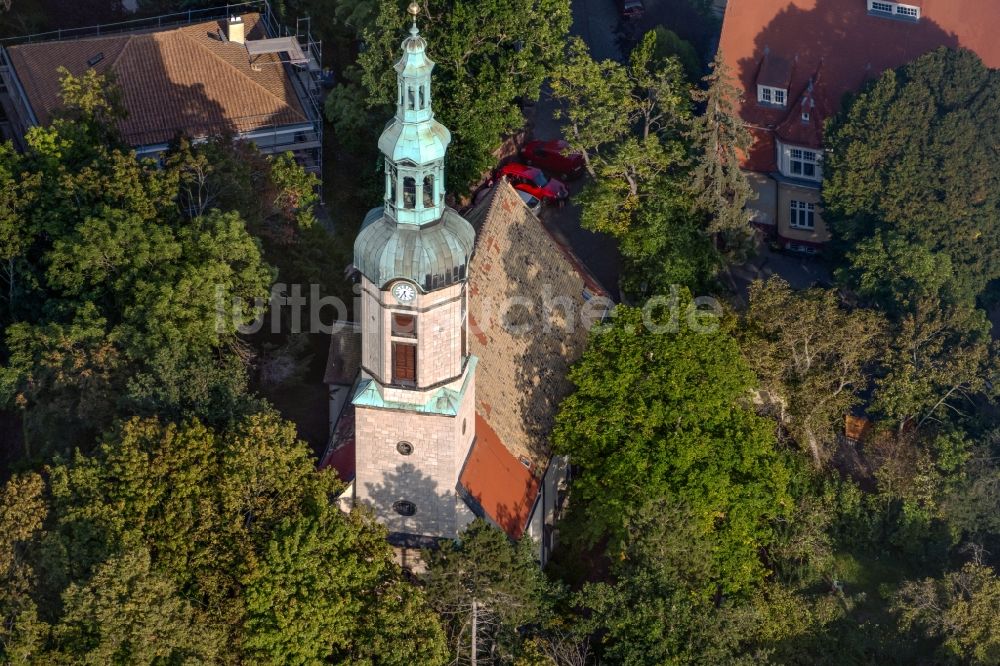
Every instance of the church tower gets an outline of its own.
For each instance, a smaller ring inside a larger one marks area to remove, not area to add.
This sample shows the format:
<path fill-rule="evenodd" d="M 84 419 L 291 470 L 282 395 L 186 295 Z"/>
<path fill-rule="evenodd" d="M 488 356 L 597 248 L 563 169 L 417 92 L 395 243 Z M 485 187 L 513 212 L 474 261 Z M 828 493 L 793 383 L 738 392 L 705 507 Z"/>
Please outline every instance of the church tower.
<path fill-rule="evenodd" d="M 371 507 L 390 532 L 398 536 L 453 537 L 473 516 L 455 490 L 475 435 L 475 357 L 469 356 L 467 338 L 467 273 L 476 235 L 471 225 L 445 203 L 444 159 L 451 136 L 449 130 L 434 119 L 431 88 L 432 63 L 416 24 L 419 7 L 413 2 L 408 9 L 414 20 L 395 68 L 397 75 L 396 113 L 378 140 L 385 164 L 385 188 L 383 205 L 368 212 L 354 246 L 354 263 L 361 275 L 360 310 L 362 378 L 354 395 L 356 452 L 355 498 Z"/>

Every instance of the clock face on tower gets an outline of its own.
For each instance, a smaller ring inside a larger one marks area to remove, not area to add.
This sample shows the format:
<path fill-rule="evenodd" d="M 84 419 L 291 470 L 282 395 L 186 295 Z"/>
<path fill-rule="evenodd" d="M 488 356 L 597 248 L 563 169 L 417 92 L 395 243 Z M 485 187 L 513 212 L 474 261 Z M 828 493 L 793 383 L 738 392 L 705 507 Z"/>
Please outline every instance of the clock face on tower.
<path fill-rule="evenodd" d="M 416 288 L 410 282 L 397 282 L 391 289 L 392 294 L 396 300 L 402 303 L 409 303 L 413 301 L 416 295 Z"/>

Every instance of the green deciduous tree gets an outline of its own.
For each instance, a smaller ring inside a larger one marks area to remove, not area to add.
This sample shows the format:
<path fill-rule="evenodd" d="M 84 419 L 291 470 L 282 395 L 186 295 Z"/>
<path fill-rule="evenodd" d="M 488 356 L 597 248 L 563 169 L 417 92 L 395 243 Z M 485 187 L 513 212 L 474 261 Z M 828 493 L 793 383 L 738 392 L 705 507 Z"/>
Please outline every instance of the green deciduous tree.
<path fill-rule="evenodd" d="M 16 600 L 2 608 L 19 650 L 25 649 L 27 629 L 34 629 L 36 658 L 49 663 L 58 656 L 75 663 L 171 663 L 184 660 L 268 663 L 317 663 L 327 660 L 370 664 L 444 663 L 444 634 L 420 590 L 406 584 L 385 539 L 385 531 L 362 512 L 343 514 L 333 502 L 342 485 L 329 472 L 316 472 L 311 452 L 295 438 L 295 427 L 271 414 L 256 414 L 221 434 L 194 421 L 179 426 L 152 419 L 129 421 L 92 456 L 77 455 L 49 468 L 50 484 L 36 524 L 23 517 L 10 536 L 14 551 L 32 567 Z M 0 518 L 39 502 L 37 490 L 4 493 Z M 408 651 L 376 632 L 392 630 Z M 36 622 L 33 607 L 50 628 Z M 45 533 L 33 537 L 44 521 Z"/>
<path fill-rule="evenodd" d="M 574 482 L 570 524 L 576 538 L 592 544 L 607 536 L 612 559 L 616 558 L 639 508 L 651 500 L 683 502 L 706 540 L 712 544 L 709 580 L 726 592 L 742 591 L 765 575 L 756 551 L 768 540 L 770 519 L 793 508 L 787 492 L 788 470 L 775 446 L 773 424 L 755 414 L 749 401 L 755 382 L 734 341 L 725 330 L 697 331 L 685 320 L 692 307 L 690 297 L 683 293 L 677 302 L 680 321 L 671 327 L 669 311 L 644 314 L 636 309 L 618 307 L 612 327 L 592 335 L 590 345 L 569 376 L 577 389 L 561 405 L 553 437 L 556 452 L 570 456 L 581 472 Z"/>
<path fill-rule="evenodd" d="M 664 293 L 675 283 L 699 290 L 711 282 L 719 266 L 719 257 L 703 227 L 690 185 L 690 132 L 692 105 L 689 88 L 677 58 L 662 55 L 659 31 L 648 32 L 631 53 L 627 65 L 611 61 L 594 62 L 582 40 L 571 40 L 564 63 L 554 72 L 551 84 L 554 96 L 562 105 L 557 115 L 566 122 L 568 141 L 584 154 L 592 180 L 580 195 L 583 227 L 615 236 L 625 260 L 624 290 L 633 295 Z"/>
<path fill-rule="evenodd" d="M 603 146 L 617 142 L 629 132 L 631 119 L 634 113 L 631 85 L 626 68 L 612 60 L 596 61 L 591 58 L 587 45 L 579 37 L 572 37 L 568 44 L 564 61 L 554 70 L 551 85 L 554 98 L 562 102 L 563 107 L 556 111 L 556 117 L 565 122 L 569 140 L 584 156 L 591 177 L 596 177 L 593 162 Z"/>
<path fill-rule="evenodd" d="M 541 625 L 550 617 L 553 591 L 534 558 L 534 547 L 530 538 L 525 538 L 516 544 L 512 544 L 505 533 L 479 519 L 469 525 L 454 542 L 442 542 L 439 549 L 425 552 L 428 568 L 424 578 L 428 600 L 446 622 L 453 658 L 458 664 L 477 657 L 495 663 L 509 660 L 521 650 L 518 630 L 527 625 Z"/>
<path fill-rule="evenodd" d="M 0 658 L 11 664 L 31 664 L 31 657 L 40 647 L 48 628 L 38 617 L 36 603 L 32 596 L 36 582 L 36 572 L 29 556 L 31 550 L 36 547 L 43 533 L 43 524 L 46 518 L 45 485 L 41 475 L 27 474 L 9 479 L 0 490 Z"/>
<path fill-rule="evenodd" d="M 237 325 L 250 321 L 261 309 L 254 300 L 266 298 L 274 272 L 262 259 L 260 246 L 237 211 L 256 199 L 254 188 L 227 211 L 222 173 L 238 160 L 212 160 L 223 151 L 216 142 L 180 157 L 168 157 L 163 168 L 141 161 L 114 141 L 114 122 L 120 117 L 115 88 L 90 71 L 84 77 L 63 76 L 65 108 L 49 128 L 32 128 L 26 138 L 28 149 L 22 157 L 7 149 L 0 151 L 0 178 L 13 185 L 0 200 L 0 223 L 6 297 L 2 311 L 9 360 L 0 370 L 1 400 L 24 411 L 27 443 L 35 456 L 87 444 L 119 414 L 197 415 L 219 425 L 254 407 L 255 401 L 246 394 L 246 371 L 238 353 Z M 276 158 L 256 184 L 266 206 L 255 227 L 261 237 L 269 219 L 282 218 L 299 227 L 309 223 L 313 182 L 285 158 Z"/>
<path fill-rule="evenodd" d="M 893 610 L 898 614 L 900 623 L 905 630 L 918 629 L 941 641 L 940 653 L 948 659 L 971 664 L 993 664 L 1000 660 L 1000 582 L 994 569 L 979 563 L 969 563 L 959 570 L 948 573 L 942 578 L 906 582 L 893 599 Z"/>
<path fill-rule="evenodd" d="M 682 67 L 688 81 L 694 83 L 701 77 L 703 70 L 703 63 L 695 47 L 688 41 L 679 37 L 675 32 L 661 25 L 654 28 L 656 35 L 656 56 L 662 60 L 672 56 L 676 57 Z"/>
<path fill-rule="evenodd" d="M 524 125 L 519 102 L 537 100 L 543 80 L 561 55 L 570 23 L 568 0 L 443 0 L 425 3 L 418 20 L 422 36 L 427 40 L 429 56 L 437 63 L 433 85 L 435 116 L 452 131 L 453 140 L 447 165 L 449 182 L 458 193 L 494 166 L 493 152 L 505 137 Z M 362 85 L 366 95 L 358 101 L 373 112 L 374 119 L 366 125 L 377 130 L 392 113 L 389 106 L 395 98 L 395 73 L 392 66 L 400 57 L 399 45 L 408 26 L 402 3 L 395 0 L 380 0 L 373 15 L 354 17 L 366 22 L 357 30 L 366 47 L 359 56 L 359 79 L 344 85 Z M 348 96 L 335 92 L 335 101 L 326 107 L 331 119 L 344 126 L 357 128 L 358 111 L 350 106 Z"/>
<path fill-rule="evenodd" d="M 881 356 L 886 324 L 877 313 L 862 309 L 850 311 L 840 304 L 836 291 L 815 288 L 795 293 L 783 279 L 773 277 L 765 282 L 758 281 L 751 284 L 749 309 L 744 320 L 743 351 L 761 381 L 763 403 L 771 405 L 778 420 L 802 446 L 808 450 L 817 466 L 828 460 L 832 454 L 843 419 L 860 400 L 859 396 L 867 389 L 872 362 Z"/>
<path fill-rule="evenodd" d="M 180 597 L 168 576 L 152 571 L 149 552 L 141 549 L 113 556 L 96 567 L 93 574 L 85 584 L 71 584 L 63 594 L 64 609 L 60 620 L 53 630 L 53 643 L 58 646 L 50 658 L 63 659 L 67 662 L 94 665 L 118 663 L 207 663 L 223 660 L 225 653 L 225 631 L 187 600 Z"/>
<path fill-rule="evenodd" d="M 952 305 L 937 298 L 921 298 L 913 304 L 912 310 L 892 327 L 892 343 L 883 362 L 885 374 L 877 380 L 873 408 L 900 429 L 909 424 L 919 427 L 957 419 L 972 414 L 976 408 L 973 396 L 978 392 L 985 390 L 996 373 L 996 343 L 990 339 L 990 325 L 983 311 L 964 305 Z"/>

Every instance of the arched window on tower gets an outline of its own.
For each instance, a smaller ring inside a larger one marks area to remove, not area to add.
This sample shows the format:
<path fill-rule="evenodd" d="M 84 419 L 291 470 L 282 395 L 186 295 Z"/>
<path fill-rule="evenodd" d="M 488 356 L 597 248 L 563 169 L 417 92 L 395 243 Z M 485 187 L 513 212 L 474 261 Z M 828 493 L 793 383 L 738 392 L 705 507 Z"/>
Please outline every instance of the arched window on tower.
<path fill-rule="evenodd" d="M 395 208 L 397 204 L 397 192 L 396 188 L 397 174 L 396 169 L 394 165 L 390 165 L 388 169 L 387 176 L 388 183 L 387 186 L 387 199 L 390 205 Z"/>
<path fill-rule="evenodd" d="M 409 209 L 415 208 L 416 200 L 416 179 L 413 177 L 404 177 L 403 182 L 403 202 L 404 208 Z"/>
<path fill-rule="evenodd" d="M 419 107 L 422 111 L 425 107 L 425 90 L 424 85 L 419 85 Z"/>
<path fill-rule="evenodd" d="M 408 107 L 407 105 L 408 110 L 415 110 L 415 95 L 414 90 L 411 86 L 407 88 L 408 102 Z"/>
<path fill-rule="evenodd" d="M 397 105 L 402 105 L 403 101 L 403 85 L 401 82 L 397 84 Z"/>
<path fill-rule="evenodd" d="M 434 174 L 429 174 L 424 176 L 423 183 L 423 208 L 429 208 L 434 206 Z"/>

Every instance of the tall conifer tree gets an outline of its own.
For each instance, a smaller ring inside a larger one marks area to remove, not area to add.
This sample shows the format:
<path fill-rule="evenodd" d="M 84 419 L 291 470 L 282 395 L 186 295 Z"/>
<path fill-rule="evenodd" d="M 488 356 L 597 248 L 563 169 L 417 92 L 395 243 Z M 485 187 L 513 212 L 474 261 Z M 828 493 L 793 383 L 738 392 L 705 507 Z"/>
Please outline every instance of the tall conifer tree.
<path fill-rule="evenodd" d="M 691 183 L 699 207 L 709 216 L 708 231 L 712 233 L 745 231 L 751 216 L 745 207 L 755 196 L 740 166 L 739 154 L 748 152 L 753 138 L 736 111 L 742 95 L 732 82 L 720 51 L 710 66 L 711 72 L 704 77 L 705 89 L 694 91 L 695 101 L 705 104 L 705 112 L 694 121 L 690 135 L 694 143 L 695 159 Z"/>

